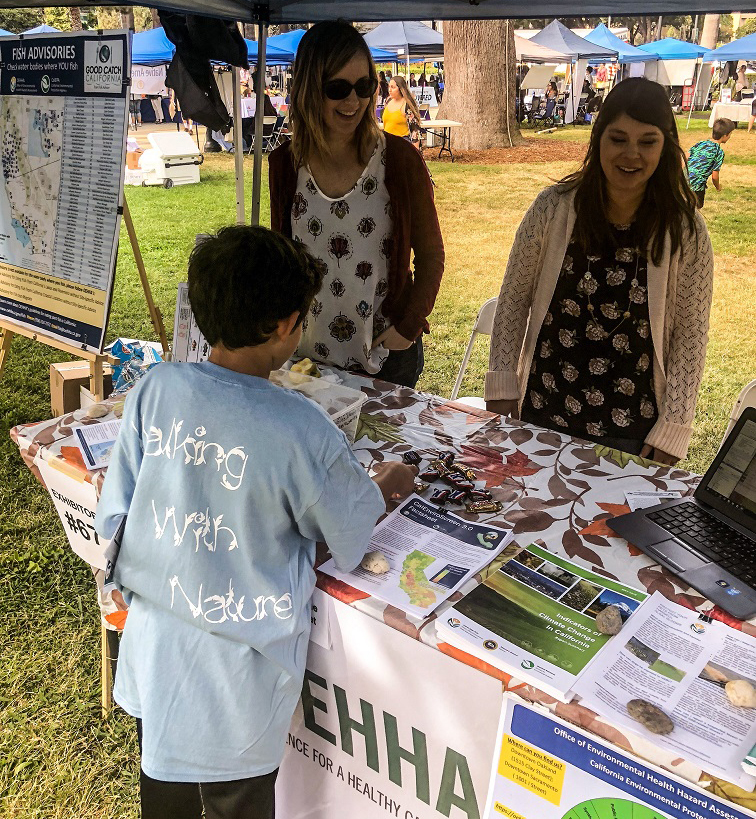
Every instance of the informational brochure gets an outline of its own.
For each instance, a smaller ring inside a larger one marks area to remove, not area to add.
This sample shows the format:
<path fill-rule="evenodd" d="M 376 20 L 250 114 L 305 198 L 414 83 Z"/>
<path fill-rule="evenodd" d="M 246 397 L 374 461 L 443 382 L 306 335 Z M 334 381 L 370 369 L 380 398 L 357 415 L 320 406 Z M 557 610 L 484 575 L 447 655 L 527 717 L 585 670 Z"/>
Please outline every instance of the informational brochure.
<path fill-rule="evenodd" d="M 625 495 L 627 503 L 630 508 L 631 512 L 655 506 L 670 500 L 678 499 L 682 496 L 680 492 L 676 491 L 627 491 Z"/>
<path fill-rule="evenodd" d="M 753 814 L 698 787 L 560 719 L 552 714 L 524 703 L 509 694 L 504 699 L 487 800 L 482 819 L 654 819 L 746 819 Z"/>
<path fill-rule="evenodd" d="M 377 525 L 370 542 L 369 551 L 381 552 L 390 565 L 388 571 L 380 575 L 372 574 L 359 567 L 351 573 L 339 572 L 332 559 L 318 567 L 321 571 L 406 612 L 421 617 L 428 616 L 470 577 L 492 561 L 512 538 L 511 532 L 488 524 L 476 524 L 441 509 L 413 494 Z"/>
<path fill-rule="evenodd" d="M 109 463 L 113 447 L 117 438 L 121 423 L 120 418 L 104 422 L 73 428 L 74 439 L 82 455 L 84 462 L 88 469 L 97 469 L 106 467 Z"/>
<path fill-rule="evenodd" d="M 173 362 L 186 362 L 195 363 L 207 360 L 210 351 L 210 347 L 198 327 L 192 312 L 188 294 L 188 283 L 183 282 L 178 284 L 176 310 L 175 312 L 172 357 Z"/>
<path fill-rule="evenodd" d="M 738 707 L 731 704 L 725 692 L 725 684 L 735 680 L 745 680 L 756 688 L 756 639 L 726 625 L 678 605 L 656 592 L 643 605 L 601 656 L 601 662 L 593 663 L 575 684 L 575 692 L 586 706 L 609 718 L 612 722 L 634 732 L 699 764 L 706 771 L 749 789 L 754 787 L 754 779 L 743 771 L 741 763 L 756 742 L 756 708 Z M 671 732 L 663 735 L 651 733 L 627 713 L 627 703 L 635 699 L 642 699 L 660 708 L 675 725 Z"/>
<path fill-rule="evenodd" d="M 535 545 L 522 550 L 452 607 L 438 620 L 437 629 L 440 638 L 566 702 L 572 699 L 571 691 L 578 676 L 611 638 L 596 629 L 596 616 L 609 606 L 616 606 L 624 623 L 646 597 L 646 593 L 594 573 Z"/>

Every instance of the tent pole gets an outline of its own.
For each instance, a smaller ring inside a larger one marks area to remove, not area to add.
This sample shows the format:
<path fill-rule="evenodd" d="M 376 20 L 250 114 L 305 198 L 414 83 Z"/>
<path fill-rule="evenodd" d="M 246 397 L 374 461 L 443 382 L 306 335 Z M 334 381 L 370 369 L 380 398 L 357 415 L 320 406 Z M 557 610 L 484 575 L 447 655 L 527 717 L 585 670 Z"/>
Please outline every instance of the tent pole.
<path fill-rule="evenodd" d="M 258 53 L 256 93 L 255 130 L 253 174 L 253 184 L 251 214 L 251 225 L 259 225 L 260 217 L 261 183 L 263 135 L 264 101 L 266 61 L 266 46 L 268 25 L 261 21 L 258 25 Z"/>
<path fill-rule="evenodd" d="M 239 67 L 233 67 L 233 133 L 236 189 L 236 224 L 245 224 L 244 181 L 242 123 L 240 79 L 240 71 Z"/>
<path fill-rule="evenodd" d="M 689 126 L 695 104 L 696 95 L 701 74 L 703 70 L 703 62 L 701 62 L 700 69 L 697 73 L 696 80 L 690 106 L 688 120 L 687 119 L 686 130 L 690 127 Z M 698 60 L 696 60 L 696 67 L 698 67 Z"/>

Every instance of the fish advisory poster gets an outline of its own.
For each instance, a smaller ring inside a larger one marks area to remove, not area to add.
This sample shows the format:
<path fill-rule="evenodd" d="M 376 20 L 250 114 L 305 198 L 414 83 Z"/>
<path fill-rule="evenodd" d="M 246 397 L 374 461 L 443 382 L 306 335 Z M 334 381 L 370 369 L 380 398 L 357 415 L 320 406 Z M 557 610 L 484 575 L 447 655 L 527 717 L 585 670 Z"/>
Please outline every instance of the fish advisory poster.
<path fill-rule="evenodd" d="M 0 38 L 0 322 L 26 328 L 40 335 L 91 352 L 102 352 L 112 291 L 123 193 L 124 149 L 127 124 L 129 77 L 129 32 L 121 31 L 98 35 L 90 32 Z"/>
<path fill-rule="evenodd" d="M 657 819 L 747 819 L 751 814 L 678 777 L 642 761 L 620 749 L 563 721 L 551 714 L 526 705 L 509 694 L 504 700 L 484 819 Z"/>

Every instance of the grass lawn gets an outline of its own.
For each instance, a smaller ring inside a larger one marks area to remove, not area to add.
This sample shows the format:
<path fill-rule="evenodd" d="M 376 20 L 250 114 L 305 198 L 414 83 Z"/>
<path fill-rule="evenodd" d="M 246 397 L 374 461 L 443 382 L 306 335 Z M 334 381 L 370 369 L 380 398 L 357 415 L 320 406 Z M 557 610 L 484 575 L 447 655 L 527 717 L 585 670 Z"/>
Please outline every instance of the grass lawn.
<path fill-rule="evenodd" d="M 17 337 L 0 388 L 0 641 L 0 815 L 25 819 L 136 817 L 138 759 L 132 722 L 117 711 L 106 725 L 99 720 L 99 631 L 95 596 L 89 570 L 72 554 L 48 496 L 27 471 L 7 433 L 12 426 L 49 417 L 49 363 L 66 358 L 59 352 Z M 522 215 L 540 188 L 574 169 L 573 162 L 503 166 L 433 163 L 432 169 L 437 185 L 437 203 L 447 250 L 447 267 L 426 347 L 426 368 L 419 387 L 448 397 L 478 308 L 486 298 L 497 295 L 513 236 Z M 715 295 L 706 369 L 687 468 L 702 471 L 717 449 L 731 406 L 742 385 L 756 376 L 756 243 L 756 134 L 749 137 L 741 127 L 733 134 L 721 174 L 724 192 L 710 191 L 705 209 L 716 257 Z M 202 169 L 202 184 L 172 190 L 129 188 L 127 196 L 156 300 L 171 334 L 176 284 L 184 278 L 187 257 L 197 235 L 234 221 L 233 158 L 209 154 Z M 125 230 L 122 234 L 109 336 L 154 338 Z M 461 394 L 481 394 L 488 353 L 481 342 L 476 350 Z M 558 141 L 588 141 L 588 127 L 566 128 L 546 138 Z M 707 135 L 706 122 L 694 118 L 690 131 L 681 130 L 685 148 Z M 262 213 L 268 215 L 267 190 L 263 191 Z"/>

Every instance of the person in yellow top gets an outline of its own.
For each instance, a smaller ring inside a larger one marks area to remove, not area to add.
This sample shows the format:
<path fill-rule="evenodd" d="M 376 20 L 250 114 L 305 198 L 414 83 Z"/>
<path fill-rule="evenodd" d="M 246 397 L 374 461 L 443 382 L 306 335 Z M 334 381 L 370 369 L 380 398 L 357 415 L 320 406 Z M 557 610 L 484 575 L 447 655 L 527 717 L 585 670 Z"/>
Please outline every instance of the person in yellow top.
<path fill-rule="evenodd" d="M 387 133 L 406 138 L 411 141 L 411 133 L 410 122 L 418 123 L 418 127 L 414 130 L 419 134 L 419 123 L 421 119 L 420 112 L 414 97 L 409 90 L 403 76 L 394 76 L 389 83 L 389 98 L 383 111 L 382 118 L 384 129 Z"/>

